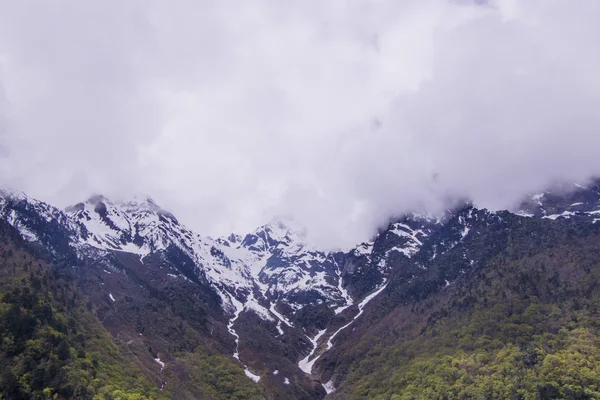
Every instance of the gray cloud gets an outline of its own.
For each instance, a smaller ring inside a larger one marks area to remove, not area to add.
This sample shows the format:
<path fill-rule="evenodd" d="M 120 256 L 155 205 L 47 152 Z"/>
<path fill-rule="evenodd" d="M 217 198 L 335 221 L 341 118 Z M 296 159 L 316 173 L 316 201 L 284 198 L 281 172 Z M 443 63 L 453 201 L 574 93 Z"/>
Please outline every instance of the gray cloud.
<path fill-rule="evenodd" d="M 3 182 L 65 206 L 94 191 L 122 197 L 137 190 L 151 194 L 187 224 L 208 235 L 247 230 L 278 215 L 290 215 L 307 225 L 314 238 L 327 245 L 345 245 L 366 239 L 390 215 L 411 209 L 436 212 L 451 198 L 469 197 L 479 204 L 494 208 L 508 207 L 526 192 L 540 190 L 554 181 L 582 181 L 600 172 L 599 145 L 600 71 L 600 7 L 596 0 L 500 0 L 493 2 L 442 1 L 291 1 L 262 0 L 255 2 L 180 1 L 175 4 L 156 1 L 53 2 L 0 0 L 0 80 L 3 84 L 5 101 L 0 103 L 1 146 L 8 150 L 0 162 Z"/>
<path fill-rule="evenodd" d="M 0 171 L 1 173 L 6 166 L 2 164 L 2 160 L 8 157 L 9 151 L 7 147 L 3 144 L 6 140 L 6 133 L 8 129 L 8 121 L 6 121 L 6 117 L 0 112 Z M 0 110 L 3 110 L 7 108 L 7 103 L 1 79 L 0 82 Z M 6 173 L 2 173 L 3 176 L 7 175 Z"/>

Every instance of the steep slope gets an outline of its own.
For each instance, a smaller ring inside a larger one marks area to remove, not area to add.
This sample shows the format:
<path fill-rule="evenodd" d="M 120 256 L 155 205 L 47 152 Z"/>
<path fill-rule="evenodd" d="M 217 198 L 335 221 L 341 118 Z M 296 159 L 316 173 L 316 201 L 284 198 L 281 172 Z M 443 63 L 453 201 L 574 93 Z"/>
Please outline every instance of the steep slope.
<path fill-rule="evenodd" d="M 87 263 L 83 270 L 48 265 L 39 259 L 13 228 L 0 221 L 0 295 L 0 328 L 4 343 L 2 347 L 0 391 L 6 399 L 22 399 L 56 394 L 59 398 L 114 399 L 137 395 L 141 399 L 179 398 L 183 399 L 264 398 L 261 392 L 244 375 L 242 369 L 222 355 L 226 350 L 215 348 L 216 342 L 207 339 L 207 315 L 195 299 L 199 294 L 192 282 L 185 286 L 174 286 L 166 279 L 160 291 L 144 295 L 151 288 L 145 280 L 146 276 L 135 275 L 132 265 L 125 260 L 105 260 L 100 264 Z"/>
<path fill-rule="evenodd" d="M 414 259 L 420 268 L 409 271 L 399 270 L 391 277 L 387 287 L 370 305 L 363 317 L 355 322 L 354 329 L 316 364 L 322 381 L 328 381 L 333 398 L 363 398 L 400 399 L 441 397 L 452 398 L 595 398 L 600 392 L 600 375 L 592 372 L 600 367 L 600 353 L 594 350 L 600 340 L 597 321 L 600 299 L 598 280 L 600 276 L 600 227 L 584 215 L 567 219 L 529 218 L 516 216 L 507 212 L 495 213 L 468 207 L 455 213 L 438 233 L 437 243 L 425 243 Z M 440 243 L 445 243 L 444 250 L 440 252 Z"/>
<path fill-rule="evenodd" d="M 12 194 L 10 198 L 4 198 L 1 210 L 17 228 L 29 227 L 36 234 L 24 236 L 41 251 L 41 255 L 69 274 L 71 278 L 88 297 L 103 325 L 113 336 L 123 352 L 129 355 L 158 388 L 171 393 L 177 393 L 177 398 L 222 398 L 225 393 L 244 393 L 247 387 L 254 387 L 248 393 L 255 393 L 250 397 L 263 398 L 262 390 L 249 381 L 234 361 L 222 355 L 233 353 L 234 343 L 227 330 L 227 318 L 223 315 L 220 299 L 207 283 L 202 271 L 180 248 L 166 241 L 166 247 L 148 253 L 142 261 L 140 253 L 106 248 L 106 241 L 95 247 L 83 242 L 91 237 L 86 225 L 60 211 L 22 195 L 15 198 Z M 48 226 L 58 226 L 51 239 L 67 245 L 57 250 L 58 246 L 47 246 L 37 240 Z M 208 384 L 205 378 L 195 380 L 184 378 L 203 371 L 212 370 L 211 379 L 219 379 Z M 48 218 L 35 210 L 46 212 L 55 218 Z M 235 383 L 238 372 L 244 381 Z M 46 257 L 43 252 L 47 249 L 51 251 Z"/>
<path fill-rule="evenodd" d="M 53 269 L 34 255 L 11 227 L 0 220 L 0 333 L 3 343 L 0 347 L 0 397 L 7 399 L 56 398 L 106 399 L 136 395 L 151 399 L 169 398 L 142 374 L 140 368 L 123 354 L 95 316 L 85 298 L 73 286 L 73 282 L 59 270 Z"/>
<path fill-rule="evenodd" d="M 31 198 L 20 192 L 0 189 L 0 217 L 15 228 L 28 241 L 36 244 L 49 251 L 54 258 L 69 262 L 73 262 L 77 257 L 76 252 L 71 246 L 71 238 L 78 234 L 78 227 L 64 212 L 46 203 Z"/>

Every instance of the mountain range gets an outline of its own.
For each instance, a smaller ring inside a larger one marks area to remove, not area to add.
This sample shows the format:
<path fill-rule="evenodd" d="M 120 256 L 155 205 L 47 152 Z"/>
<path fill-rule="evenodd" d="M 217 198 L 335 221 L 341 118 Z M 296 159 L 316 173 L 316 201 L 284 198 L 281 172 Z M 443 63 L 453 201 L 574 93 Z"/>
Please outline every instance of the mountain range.
<path fill-rule="evenodd" d="M 600 256 L 594 244 L 600 240 L 600 179 L 585 186 L 577 185 L 528 196 L 515 210 L 487 211 L 465 201 L 436 216 L 409 213 L 393 217 L 371 240 L 346 251 L 330 251 L 307 244 L 303 229 L 290 221 L 275 220 L 244 235 L 213 238 L 194 232 L 146 195 L 119 202 L 97 195 L 63 210 L 14 190 L 0 190 L 0 220 L 5 231 L 3 247 L 26 254 L 27 262 L 47 266 L 48 292 L 68 287 L 73 298 L 81 299 L 80 314 L 95 322 L 95 334 L 114 347 L 112 354 L 146 379 L 137 395 L 153 398 L 257 398 L 280 399 L 367 398 L 587 398 L 600 392 L 597 376 L 573 377 L 567 392 L 558 377 L 534 384 L 505 393 L 494 387 L 494 382 L 469 384 L 472 393 L 446 388 L 465 383 L 459 366 L 472 374 L 492 362 L 473 356 L 485 351 L 489 359 L 517 345 L 519 352 L 535 343 L 538 353 L 554 357 L 563 347 L 542 341 L 546 323 L 508 320 L 535 303 L 549 321 L 555 306 L 570 316 L 586 308 L 591 314 L 599 299 L 594 281 L 600 272 Z M 36 386 L 21 375 L 21 381 L 0 380 L 5 399 L 36 394 Z M 560 327 L 597 343 L 597 323 L 579 316 L 570 326 L 566 319 Z M 54 391 L 58 398 L 91 398 L 100 394 L 105 386 L 90 383 L 81 393 Z M 39 278 L 4 275 L 3 293 L 21 284 L 20 293 Z M 1 364 L 4 370 L 23 368 L 25 354 L 5 352 Z M 73 329 L 63 340 L 77 352 L 73 338 L 83 334 Z M 584 353 L 592 370 L 600 365 L 593 354 Z M 7 254 L 3 266 L 18 265 L 23 264 Z M 514 300 L 512 315 L 497 310 Z M 435 370 L 451 357 L 448 371 Z M 502 338 L 487 330 L 486 325 L 495 326 Z M 507 331 L 525 329 L 521 337 Z M 103 398 L 118 398 L 117 389 Z M 44 327 L 44 319 L 37 319 L 36 326 Z M 479 323 L 468 333 L 475 317 Z M 51 304 L 56 314 L 62 306 Z"/>

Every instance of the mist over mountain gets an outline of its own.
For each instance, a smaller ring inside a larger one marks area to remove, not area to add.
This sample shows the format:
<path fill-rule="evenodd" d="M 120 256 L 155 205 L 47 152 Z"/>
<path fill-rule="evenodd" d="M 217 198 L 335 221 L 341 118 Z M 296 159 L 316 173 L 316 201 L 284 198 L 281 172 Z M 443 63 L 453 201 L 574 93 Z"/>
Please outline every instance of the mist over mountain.
<path fill-rule="evenodd" d="M 600 398 L 600 185 L 600 3 L 596 0 L 334 0 L 182 1 L 171 3 L 156 0 L 18 1 L 0 0 L 0 400 L 206 400 L 395 400 L 440 399 L 588 400 Z"/>
<path fill-rule="evenodd" d="M 222 3 L 216 1 L 188 2 L 173 9 L 155 1 L 64 3 L 60 8 L 45 2 L 1 2 L 0 10 L 0 177 L 2 183 L 63 207 L 98 192 L 115 199 L 137 192 L 148 193 L 198 231 L 215 236 L 247 231 L 279 215 L 291 216 L 305 226 L 318 242 L 331 246 L 348 246 L 370 237 L 391 214 L 413 211 L 436 212 L 448 207 L 447 199 L 466 198 L 490 209 L 508 208 L 529 192 L 540 192 L 554 182 L 584 182 L 600 172 L 598 157 L 600 86 L 596 71 L 600 69 L 598 11 L 596 1 L 459 1 L 433 0 L 400 2 L 294 2 L 283 5 L 275 1 Z"/>

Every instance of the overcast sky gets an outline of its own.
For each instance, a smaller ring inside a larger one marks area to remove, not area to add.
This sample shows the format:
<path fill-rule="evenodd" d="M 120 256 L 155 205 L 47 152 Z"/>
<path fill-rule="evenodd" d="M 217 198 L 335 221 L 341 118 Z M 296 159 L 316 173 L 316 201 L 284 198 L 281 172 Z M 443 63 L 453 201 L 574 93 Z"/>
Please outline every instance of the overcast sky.
<path fill-rule="evenodd" d="M 120 198 L 134 192 L 148 193 L 190 227 L 208 235 L 247 231 L 279 215 L 291 216 L 308 227 L 309 234 L 326 245 L 343 246 L 365 240 L 388 216 L 411 209 L 438 211 L 449 198 L 467 197 L 488 208 L 507 208 L 525 193 L 538 191 L 555 180 L 582 182 L 600 169 L 600 0 L 403 0 L 340 0 L 172 1 L 134 0 L 55 1 L 0 0 L 0 182 L 61 206 L 80 201 L 94 192 Z"/>

